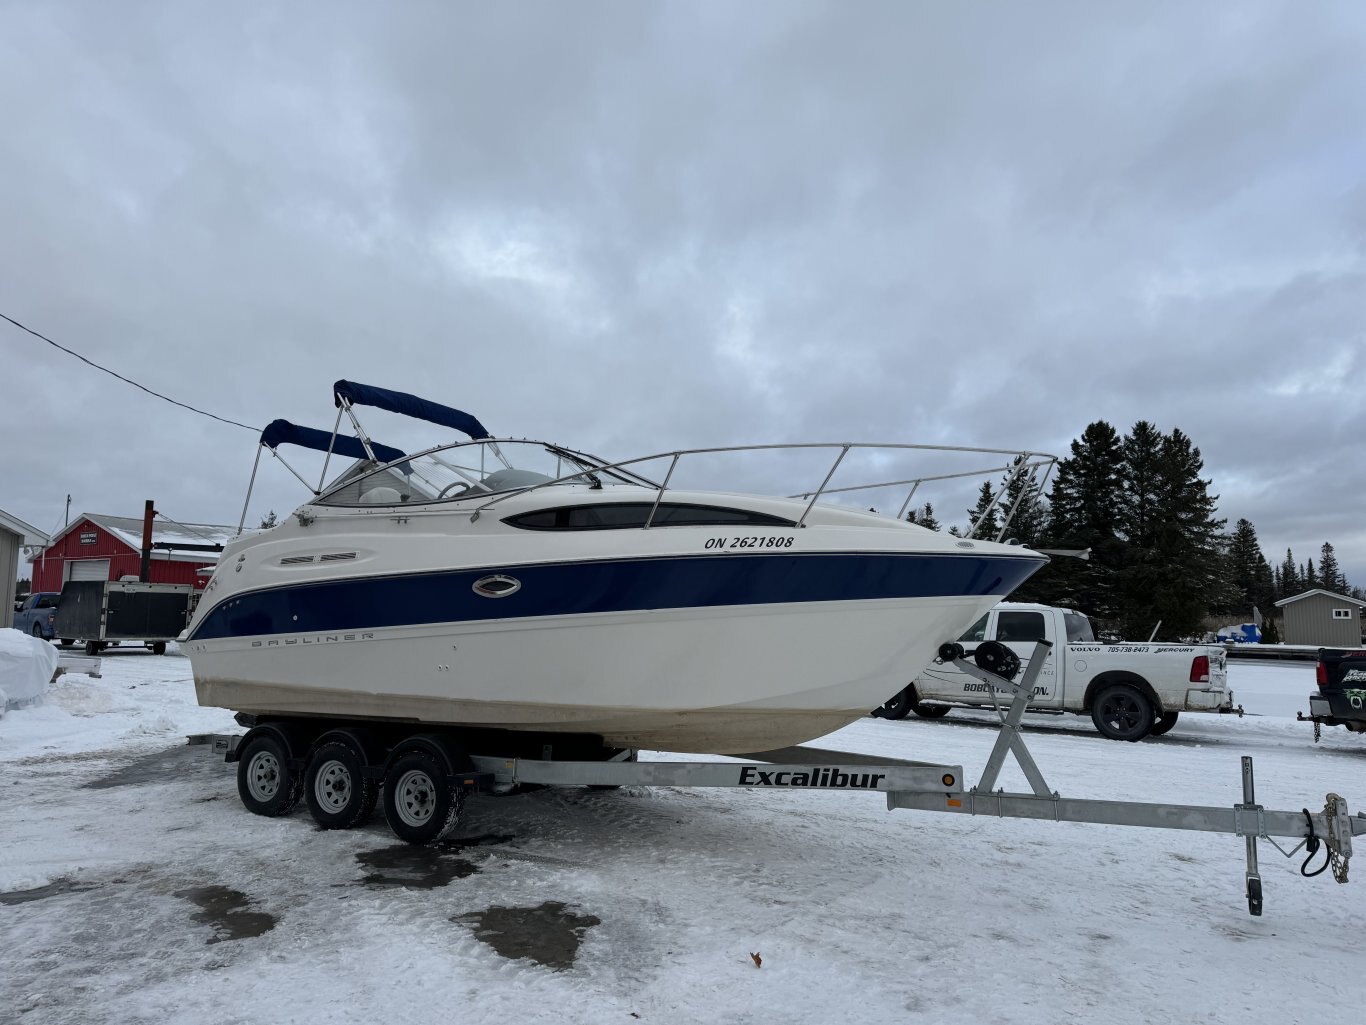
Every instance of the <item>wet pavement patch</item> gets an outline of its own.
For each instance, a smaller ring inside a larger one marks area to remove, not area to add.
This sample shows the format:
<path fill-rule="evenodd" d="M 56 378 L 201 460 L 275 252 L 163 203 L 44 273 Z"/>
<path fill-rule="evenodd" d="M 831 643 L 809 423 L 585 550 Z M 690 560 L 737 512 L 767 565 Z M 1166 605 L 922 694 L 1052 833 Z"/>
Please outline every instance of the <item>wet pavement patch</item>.
<path fill-rule="evenodd" d="M 177 890 L 174 896 L 191 901 L 201 909 L 192 916 L 194 921 L 215 927 L 216 935 L 207 940 L 207 944 L 258 937 L 274 928 L 277 920 L 273 915 L 263 912 L 245 910 L 250 902 L 247 895 L 237 890 L 221 886 L 206 886 Z"/>
<path fill-rule="evenodd" d="M 501 956 L 511 959 L 528 958 L 544 966 L 560 971 L 573 967 L 584 934 L 588 928 L 602 924 L 595 915 L 570 912 L 564 903 L 551 901 L 534 908 L 513 908 L 497 906 L 452 917 L 453 922 L 473 925 L 475 937 L 490 946 Z"/>
<path fill-rule="evenodd" d="M 15 905 L 44 899 L 69 893 L 81 893 L 97 888 L 96 883 L 82 883 L 67 879 L 59 879 L 51 883 L 39 887 L 23 890 L 0 892 L 0 905 Z"/>
<path fill-rule="evenodd" d="M 465 859 L 453 856 L 440 846 L 421 846 L 402 844 L 359 853 L 355 857 L 362 866 L 371 870 L 363 879 L 364 885 L 380 887 L 405 887 L 417 889 L 433 889 L 444 886 L 458 878 L 465 878 L 478 872 L 478 866 Z"/>
<path fill-rule="evenodd" d="M 144 756 L 103 777 L 84 784 L 85 789 L 105 789 L 118 787 L 172 782 L 183 776 L 188 769 L 204 761 L 206 757 L 202 748 L 183 745 Z"/>

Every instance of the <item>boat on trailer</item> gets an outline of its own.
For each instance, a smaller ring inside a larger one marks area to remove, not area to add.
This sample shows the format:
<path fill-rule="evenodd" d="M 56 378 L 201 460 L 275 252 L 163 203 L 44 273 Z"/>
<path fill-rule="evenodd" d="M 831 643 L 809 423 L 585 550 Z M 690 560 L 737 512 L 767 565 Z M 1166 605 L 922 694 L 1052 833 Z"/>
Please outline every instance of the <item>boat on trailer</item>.
<path fill-rule="evenodd" d="M 198 701 L 253 716 L 428 724 L 597 737 L 604 747 L 722 754 L 775 749 L 824 735 L 867 714 L 922 670 L 939 651 L 1046 562 L 1047 556 L 1016 545 L 930 531 L 903 518 L 918 485 L 930 479 L 978 474 L 1046 474 L 1056 460 L 1042 453 L 923 445 L 804 444 L 675 450 L 615 463 L 549 442 L 494 438 L 473 415 L 406 393 L 339 380 L 333 387 L 338 417 L 331 433 L 276 420 L 262 433 L 256 459 L 289 443 L 327 453 L 316 487 L 285 461 L 313 495 L 278 526 L 240 535 L 227 545 L 180 644 L 192 663 Z M 739 454 L 785 453 L 824 456 L 814 488 L 797 494 L 769 495 L 674 486 L 682 467 Z M 870 451 L 903 458 L 932 452 L 992 458 L 994 464 L 968 471 L 845 485 L 836 472 Z M 355 414 L 358 405 L 379 408 L 459 431 L 469 438 L 413 454 L 372 441 Z M 871 490 L 908 492 L 895 517 L 837 503 Z M 335 455 L 354 461 L 325 486 Z M 355 436 L 339 431 L 346 416 Z"/>

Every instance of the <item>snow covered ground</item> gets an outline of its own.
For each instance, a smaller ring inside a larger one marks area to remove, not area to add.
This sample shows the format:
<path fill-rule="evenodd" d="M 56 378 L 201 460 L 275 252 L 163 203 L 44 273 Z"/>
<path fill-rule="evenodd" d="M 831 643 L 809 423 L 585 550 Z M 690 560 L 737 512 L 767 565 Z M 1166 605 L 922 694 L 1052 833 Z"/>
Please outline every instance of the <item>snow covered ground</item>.
<path fill-rule="evenodd" d="M 455 844 L 436 850 L 399 846 L 378 817 L 354 832 L 320 832 L 303 808 L 278 821 L 248 815 L 237 801 L 233 770 L 183 735 L 236 729 L 227 711 L 197 708 L 184 657 L 110 651 L 102 679 L 62 677 L 43 702 L 0 719 L 0 1020 L 29 1023 L 178 1022 L 965 1022 L 1318 1022 L 1358 1016 L 1366 923 L 1366 873 L 1344 888 L 1326 874 L 1310 881 L 1263 843 L 1266 915 L 1250 918 L 1243 898 L 1243 842 L 1217 835 L 889 812 L 878 795 L 629 788 L 613 792 L 567 789 L 471 800 Z M 1328 789 L 1366 810 L 1366 738 L 1330 728 L 1315 747 L 1311 727 L 1292 718 L 1313 686 L 1313 666 L 1237 663 L 1229 671 L 1247 718 L 1186 715 L 1168 736 L 1133 745 L 1104 741 L 1078 718 L 1037 717 L 1029 742 L 1050 784 L 1065 795 L 1232 805 L 1241 799 L 1239 755 L 1255 756 L 1259 801 L 1274 808 L 1321 807 Z M 995 737 L 985 713 L 959 711 L 939 722 L 862 720 L 818 745 L 883 756 L 962 763 L 973 781 Z M 1026 788 L 1014 770 L 1001 783 Z"/>

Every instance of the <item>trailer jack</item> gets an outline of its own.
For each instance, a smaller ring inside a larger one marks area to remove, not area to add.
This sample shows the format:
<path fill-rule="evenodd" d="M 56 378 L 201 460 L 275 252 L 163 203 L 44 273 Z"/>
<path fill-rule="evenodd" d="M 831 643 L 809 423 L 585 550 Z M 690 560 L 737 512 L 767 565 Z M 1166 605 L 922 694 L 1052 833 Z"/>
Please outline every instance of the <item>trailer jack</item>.
<path fill-rule="evenodd" d="M 1050 643 L 1039 640 L 1020 683 L 981 669 L 981 663 L 998 664 L 991 649 L 969 662 L 959 644 L 945 644 L 940 658 L 1011 698 L 1008 708 L 996 707 L 1002 725 L 978 785 L 954 794 L 899 790 L 887 792 L 888 809 L 903 808 L 1000 817 L 1045 819 L 1225 833 L 1243 837 L 1246 842 L 1246 894 L 1250 915 L 1261 916 L 1263 906 L 1262 881 L 1258 864 L 1257 840 L 1267 840 L 1288 858 L 1306 847 L 1311 859 L 1322 844 L 1326 851 L 1326 862 L 1338 883 L 1346 883 L 1354 835 L 1366 834 L 1366 814 L 1349 815 L 1346 801 L 1337 794 L 1327 794 L 1323 812 L 1269 810 L 1256 803 L 1252 757 L 1242 756 L 1243 801 L 1232 808 L 1155 803 L 1068 799 L 1049 789 L 1023 738 L 1021 721 Z M 1008 754 L 1014 755 L 1033 793 L 1011 793 L 993 788 Z M 1273 837 L 1299 838 L 1299 844 L 1286 852 Z"/>

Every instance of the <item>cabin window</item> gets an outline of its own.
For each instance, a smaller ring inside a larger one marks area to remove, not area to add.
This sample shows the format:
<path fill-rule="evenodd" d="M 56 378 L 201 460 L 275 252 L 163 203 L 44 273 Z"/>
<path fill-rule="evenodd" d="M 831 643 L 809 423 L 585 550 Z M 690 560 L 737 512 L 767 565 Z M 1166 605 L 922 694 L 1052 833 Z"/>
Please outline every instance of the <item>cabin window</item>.
<path fill-rule="evenodd" d="M 519 528 L 533 530 L 593 530 L 643 528 L 649 520 L 651 527 L 682 526 L 717 526 L 794 527 L 796 522 L 780 517 L 745 509 L 672 503 L 661 503 L 656 510 L 652 502 L 586 504 L 539 510 L 508 517 L 504 522 Z"/>
<path fill-rule="evenodd" d="M 1351 618 L 1351 610 L 1343 608 L 1334 608 L 1332 611 L 1332 618 L 1337 619 L 1346 620 Z"/>

